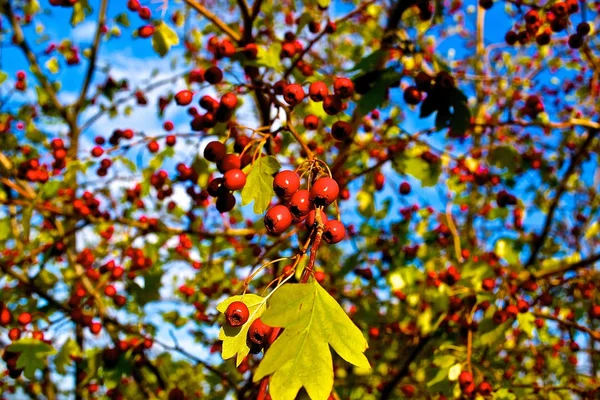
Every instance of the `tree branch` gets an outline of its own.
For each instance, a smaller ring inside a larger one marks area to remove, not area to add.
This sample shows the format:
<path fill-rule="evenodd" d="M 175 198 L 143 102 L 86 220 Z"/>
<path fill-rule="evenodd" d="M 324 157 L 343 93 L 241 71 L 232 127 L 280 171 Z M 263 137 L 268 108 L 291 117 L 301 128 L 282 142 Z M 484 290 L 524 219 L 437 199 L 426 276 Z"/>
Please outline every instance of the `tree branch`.
<path fill-rule="evenodd" d="M 236 42 L 240 42 L 241 38 L 239 34 L 233 30 L 218 17 L 198 2 L 194 0 L 184 0 L 186 4 L 193 8 L 197 11 L 202 15 L 211 21 L 212 23 Z"/>

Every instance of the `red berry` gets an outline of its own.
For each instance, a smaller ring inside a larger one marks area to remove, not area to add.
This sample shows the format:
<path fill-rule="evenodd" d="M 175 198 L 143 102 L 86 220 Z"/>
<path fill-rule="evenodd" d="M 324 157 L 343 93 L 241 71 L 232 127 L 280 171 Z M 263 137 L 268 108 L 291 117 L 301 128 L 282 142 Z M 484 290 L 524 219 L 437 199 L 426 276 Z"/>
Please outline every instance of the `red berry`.
<path fill-rule="evenodd" d="M 90 330 L 94 335 L 98 335 L 100 332 L 102 327 L 100 323 L 98 322 L 93 322 L 90 326 Z"/>
<path fill-rule="evenodd" d="M 334 93 L 344 100 L 352 96 L 354 92 L 354 84 L 350 79 L 342 77 L 343 78 L 336 78 L 334 85 Z"/>
<path fill-rule="evenodd" d="M 409 194 L 411 190 L 411 186 L 410 185 L 408 182 L 402 182 L 399 189 L 400 193 L 400 194 L 405 195 Z"/>
<path fill-rule="evenodd" d="M 104 152 L 102 148 L 98 146 L 97 146 L 92 149 L 91 154 L 94 157 L 100 157 Z"/>
<path fill-rule="evenodd" d="M 27 312 L 24 312 L 20 314 L 17 319 L 20 324 L 25 326 L 25 325 L 29 324 L 32 320 L 32 318 L 31 314 Z"/>
<path fill-rule="evenodd" d="M 311 84 L 309 88 L 309 95 L 310 99 L 314 101 L 319 102 L 323 101 L 328 95 L 328 90 L 327 86 L 324 82 L 320 81 L 316 81 Z"/>
<path fill-rule="evenodd" d="M 238 99 L 234 93 L 229 92 L 222 96 L 220 103 L 220 106 L 226 108 L 224 109 L 232 110 L 236 107 L 238 103 Z"/>
<path fill-rule="evenodd" d="M 250 327 L 248 331 L 248 340 L 253 344 L 261 346 L 265 344 L 268 337 L 273 328 L 266 325 L 259 319 L 254 320 Z"/>
<path fill-rule="evenodd" d="M 25 72 L 23 71 L 17 71 L 16 75 L 17 79 L 18 80 L 23 81 L 21 80 L 25 80 L 26 76 Z"/>
<path fill-rule="evenodd" d="M 306 216 L 309 212 L 312 207 L 312 203 L 310 200 L 310 194 L 308 190 L 299 190 L 291 196 L 288 204 L 290 211 L 294 218 L 299 219 Z"/>
<path fill-rule="evenodd" d="M 138 11 L 140 7 L 140 3 L 139 0 L 128 0 L 127 4 L 127 8 L 131 11 Z"/>
<path fill-rule="evenodd" d="M 471 373 L 467 371 L 464 371 L 460 373 L 458 380 L 461 387 L 461 388 L 465 388 L 473 383 L 473 377 Z"/>
<path fill-rule="evenodd" d="M 310 114 L 312 115 L 307 115 L 304 119 L 304 125 L 305 129 L 310 130 L 316 130 L 318 127 L 319 123 L 319 119 L 317 116 Z"/>
<path fill-rule="evenodd" d="M 329 115 L 334 115 L 340 112 L 341 111 L 343 106 L 340 97 L 339 97 L 335 95 L 329 95 L 324 98 L 323 103 L 323 108 L 325 112 Z"/>
<path fill-rule="evenodd" d="M 138 14 L 141 19 L 148 20 L 151 18 L 151 10 L 147 7 L 140 7 L 138 11 Z"/>
<path fill-rule="evenodd" d="M 152 36 L 153 35 L 155 30 L 153 25 L 146 25 L 138 28 L 138 36 L 143 38 L 147 38 Z"/>
<path fill-rule="evenodd" d="M 227 321 L 231 327 L 236 327 L 241 326 L 247 322 L 249 317 L 249 311 L 247 305 L 240 301 L 235 301 L 230 304 L 227 308 L 225 314 Z"/>
<path fill-rule="evenodd" d="M 107 285 L 104 290 L 104 292 L 106 296 L 111 297 L 115 296 L 116 292 L 116 291 L 115 287 L 111 285 Z"/>
<path fill-rule="evenodd" d="M 221 82 L 223 78 L 223 73 L 221 69 L 215 66 L 210 66 L 205 72 L 204 77 L 207 82 L 211 84 L 217 84 Z"/>
<path fill-rule="evenodd" d="M 193 93 L 189 90 L 182 90 L 175 95 L 175 100 L 178 105 L 182 106 L 186 106 L 190 104 L 193 98 Z"/>
<path fill-rule="evenodd" d="M 495 283 L 494 279 L 490 278 L 487 278 L 482 281 L 482 289 L 486 291 L 491 291 L 494 289 L 495 285 Z"/>
<path fill-rule="evenodd" d="M 400 388 L 404 395 L 404 396 L 409 398 L 413 397 L 415 392 L 415 388 L 413 385 L 407 384 L 408 385 L 404 385 Z"/>
<path fill-rule="evenodd" d="M 224 174 L 224 186 L 229 190 L 233 191 L 242 189 L 246 183 L 246 175 L 242 170 L 238 169 L 231 169 Z"/>
<path fill-rule="evenodd" d="M 279 172 L 274 178 L 273 183 L 273 187 L 276 195 L 282 198 L 288 198 L 298 191 L 300 184 L 300 179 L 298 175 L 295 171 L 288 170 L 284 170 Z"/>
<path fill-rule="evenodd" d="M 148 150 L 152 153 L 156 153 L 159 149 L 159 145 L 157 141 L 153 140 L 154 141 L 149 142 L 147 146 Z"/>
<path fill-rule="evenodd" d="M 303 88 L 298 84 L 289 84 L 284 88 L 283 93 L 284 100 L 291 106 L 294 106 L 300 103 L 304 99 L 305 95 Z"/>
<path fill-rule="evenodd" d="M 416 105 L 420 103 L 422 99 L 422 95 L 420 90 L 416 87 L 414 86 L 410 86 L 405 89 L 404 94 L 404 99 L 407 104 L 412 105 Z"/>
<path fill-rule="evenodd" d="M 229 212 L 230 211 L 235 207 L 236 201 L 235 196 L 228 192 L 227 192 L 223 194 L 220 194 L 218 198 L 217 196 L 216 206 L 217 210 L 221 213 Z"/>
<path fill-rule="evenodd" d="M 213 162 L 216 162 L 220 160 L 225 156 L 227 151 L 226 146 L 222 143 L 218 141 L 213 141 L 208 143 L 203 153 L 206 160 Z"/>
<path fill-rule="evenodd" d="M 339 186 L 335 180 L 329 177 L 325 177 L 317 180 L 313 185 L 310 191 L 310 200 L 317 206 L 325 206 L 330 204 L 334 202 L 337 198 L 339 194 Z"/>
<path fill-rule="evenodd" d="M 325 223 L 325 229 L 324 227 L 323 237 L 326 242 L 330 244 L 334 244 L 342 241 L 345 237 L 345 229 L 344 224 L 337 220 L 330 220 Z"/>
<path fill-rule="evenodd" d="M 377 191 L 378 191 L 382 190 L 385 182 L 385 177 L 381 172 L 377 171 L 374 176 L 374 184 Z"/>
<path fill-rule="evenodd" d="M 176 144 L 176 136 L 174 135 L 168 135 L 166 138 L 166 142 L 167 146 L 172 147 Z"/>
<path fill-rule="evenodd" d="M 232 170 L 237 169 L 241 169 L 241 160 L 238 155 L 232 154 L 226 154 L 222 159 L 217 162 L 217 166 L 218 170 L 222 173 Z"/>
<path fill-rule="evenodd" d="M 352 125 L 345 121 L 336 121 L 333 125 L 331 129 L 331 134 L 333 138 L 339 141 L 344 141 L 350 138 L 352 134 Z"/>
<path fill-rule="evenodd" d="M 264 219 L 264 223 L 267 230 L 269 234 L 275 235 L 279 235 L 285 231 L 291 226 L 292 222 L 292 216 L 289 209 L 283 205 L 276 205 L 266 212 Z"/>
<path fill-rule="evenodd" d="M 172 121 L 165 121 L 163 125 L 163 129 L 168 132 L 174 129 L 174 125 Z"/>
<path fill-rule="evenodd" d="M 315 224 L 316 220 L 316 209 L 312 209 L 307 215 L 305 223 L 307 228 L 310 228 Z M 323 210 L 318 210 L 320 211 L 321 221 L 323 224 L 327 224 L 328 218 L 326 214 Z"/>

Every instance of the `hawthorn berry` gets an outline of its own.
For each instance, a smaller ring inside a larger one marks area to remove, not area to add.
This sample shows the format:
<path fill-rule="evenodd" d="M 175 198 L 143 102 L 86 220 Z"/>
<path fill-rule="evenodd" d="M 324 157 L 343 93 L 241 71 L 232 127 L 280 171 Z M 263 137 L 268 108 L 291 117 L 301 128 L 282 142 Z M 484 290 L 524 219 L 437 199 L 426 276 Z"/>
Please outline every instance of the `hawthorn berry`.
<path fill-rule="evenodd" d="M 249 328 L 247 337 L 249 342 L 259 346 L 263 346 L 266 342 L 273 328 L 265 324 L 258 318 L 253 321 Z"/>
<path fill-rule="evenodd" d="M 20 323 L 18 324 L 24 325 L 24 326 L 28 324 L 32 321 L 32 317 L 30 313 L 26 312 L 22 312 L 18 317 L 17 320 Z"/>
<path fill-rule="evenodd" d="M 241 160 L 239 156 L 234 154 L 226 154 L 222 159 L 217 162 L 217 166 L 218 170 L 222 173 L 232 170 L 237 169 L 241 169 Z"/>
<path fill-rule="evenodd" d="M 329 115 L 334 115 L 340 112 L 341 111 L 343 106 L 340 97 L 335 95 L 327 95 L 323 100 L 323 108 L 325 112 Z"/>
<path fill-rule="evenodd" d="M 591 29 L 590 24 L 586 22 L 582 22 L 578 24 L 576 30 L 578 35 L 582 36 L 582 37 L 587 35 L 590 33 Z"/>
<path fill-rule="evenodd" d="M 242 170 L 238 169 L 233 169 L 226 172 L 223 177 L 224 181 L 223 184 L 227 189 L 232 191 L 241 189 L 245 186 L 246 182 L 246 175 Z"/>
<path fill-rule="evenodd" d="M 305 221 L 306 227 L 310 229 L 315 224 L 316 220 L 316 209 L 312 209 L 308 214 Z M 326 214 L 323 210 L 319 210 L 321 218 L 321 220 L 323 224 L 327 223 L 328 219 L 327 215 Z"/>
<path fill-rule="evenodd" d="M 312 203 L 310 200 L 310 194 L 308 190 L 299 190 L 291 196 L 288 205 L 291 213 L 295 219 L 299 220 L 307 215 L 312 207 Z"/>
<path fill-rule="evenodd" d="M 467 371 L 462 371 L 464 372 L 461 372 L 458 379 L 459 385 L 463 388 L 467 387 L 473 383 L 473 377 L 471 373 Z"/>
<path fill-rule="evenodd" d="M 422 99 L 422 95 L 420 91 L 417 87 L 413 86 L 410 86 L 405 89 L 403 96 L 406 103 L 410 105 L 416 105 L 420 103 Z"/>
<path fill-rule="evenodd" d="M 284 100 L 292 107 L 300 103 L 304 99 L 305 95 L 303 88 L 298 84 L 289 84 L 284 88 L 283 93 Z"/>
<path fill-rule="evenodd" d="M 300 184 L 300 179 L 298 175 L 295 171 L 288 170 L 284 170 L 276 174 L 273 181 L 273 187 L 275 192 L 278 197 L 284 198 L 288 198 L 298 191 Z"/>
<path fill-rule="evenodd" d="M 347 140 L 351 137 L 352 133 L 352 125 L 345 121 L 336 121 L 333 125 L 331 129 L 331 134 L 333 138 L 339 141 L 343 141 Z"/>
<path fill-rule="evenodd" d="M 204 156 L 206 160 L 213 162 L 217 162 L 224 158 L 227 150 L 225 145 L 218 141 L 213 141 L 208 143 L 204 150 Z"/>
<path fill-rule="evenodd" d="M 292 215 L 289 209 L 283 205 L 276 205 L 266 212 L 264 219 L 264 224 L 266 229 L 269 234 L 274 235 L 279 235 L 285 231 L 291 226 L 292 222 Z"/>
<path fill-rule="evenodd" d="M 238 103 L 238 100 L 235 94 L 231 92 L 228 92 L 221 97 L 220 106 L 225 108 L 226 109 L 231 110 L 235 109 Z"/>
<path fill-rule="evenodd" d="M 310 200 L 317 206 L 325 206 L 330 204 L 334 202 L 337 198 L 339 194 L 339 186 L 337 182 L 333 179 L 328 177 L 319 178 L 313 185 L 310 191 Z"/>
<path fill-rule="evenodd" d="M 159 149 L 159 145 L 157 141 L 153 140 L 154 141 L 149 142 L 147 146 L 148 150 L 152 153 L 156 153 Z"/>
<path fill-rule="evenodd" d="M 407 182 L 402 182 L 399 190 L 400 194 L 405 195 L 409 194 L 411 190 L 411 187 L 409 183 Z"/>
<path fill-rule="evenodd" d="M 479 4 L 483 9 L 488 10 L 493 6 L 493 0 L 479 0 Z"/>
<path fill-rule="evenodd" d="M 138 36 L 142 38 L 146 38 L 151 37 L 154 33 L 155 29 L 153 25 L 146 25 L 138 28 Z"/>
<path fill-rule="evenodd" d="M 326 242 L 330 244 L 334 244 L 339 242 L 343 240 L 345 236 L 345 228 L 342 222 L 338 220 L 330 220 L 325 223 L 324 233 L 323 231 L 323 237 Z"/>
<path fill-rule="evenodd" d="M 219 197 L 227 193 L 227 190 L 224 185 L 224 178 L 214 178 L 208 183 L 207 190 L 208 194 L 213 197 Z"/>
<path fill-rule="evenodd" d="M 349 98 L 353 95 L 354 91 L 354 83 L 349 79 L 344 77 L 336 78 L 334 85 L 334 93 L 340 97 L 340 98 L 345 99 Z"/>
<path fill-rule="evenodd" d="M 227 308 L 225 314 L 227 321 L 231 327 L 236 327 L 241 326 L 247 322 L 249 318 L 249 311 L 247 305 L 240 301 L 235 301 L 230 304 Z"/>
<path fill-rule="evenodd" d="M 221 69 L 216 66 L 211 66 L 206 70 L 204 74 L 204 78 L 208 83 L 213 84 L 217 84 L 221 82 L 223 78 L 223 73 Z"/>
<path fill-rule="evenodd" d="M 228 192 L 226 193 L 221 194 L 217 197 L 216 206 L 217 210 L 221 213 L 229 212 L 230 211 L 235 207 L 236 201 L 235 196 Z"/>
<path fill-rule="evenodd" d="M 166 145 L 170 147 L 173 147 L 176 143 L 176 136 L 174 135 L 168 135 L 165 140 Z"/>
<path fill-rule="evenodd" d="M 312 83 L 311 84 L 309 88 L 309 95 L 310 99 L 314 101 L 319 102 L 323 101 L 328 95 L 328 90 L 327 86 L 324 82 L 320 81 L 316 81 Z"/>
<path fill-rule="evenodd" d="M 182 90 L 175 95 L 175 100 L 177 104 L 178 105 L 182 106 L 186 106 L 190 104 L 193 98 L 193 93 L 189 90 Z"/>
<path fill-rule="evenodd" d="M 312 115 L 307 115 L 304 119 L 304 125 L 305 129 L 310 130 L 316 130 L 318 127 L 319 123 L 319 119 L 317 116 L 310 114 Z"/>

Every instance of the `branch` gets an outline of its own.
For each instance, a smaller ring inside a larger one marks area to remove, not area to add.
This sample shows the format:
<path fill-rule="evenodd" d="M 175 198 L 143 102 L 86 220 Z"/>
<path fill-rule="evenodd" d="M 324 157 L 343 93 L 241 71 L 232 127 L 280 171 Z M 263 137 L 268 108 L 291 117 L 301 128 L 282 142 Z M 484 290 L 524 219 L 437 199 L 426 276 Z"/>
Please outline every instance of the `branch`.
<path fill-rule="evenodd" d="M 600 340 L 600 331 L 594 331 L 589 328 L 570 321 L 560 319 L 560 318 L 550 315 L 538 313 L 531 313 L 537 318 L 541 318 L 551 320 L 561 325 L 575 329 L 588 334 L 596 340 Z"/>
<path fill-rule="evenodd" d="M 599 261 L 600 261 L 600 252 L 587 258 L 574 263 L 569 264 L 561 266 L 556 268 L 539 271 L 535 272 L 532 274 L 535 279 L 541 279 L 556 275 L 561 275 L 567 272 L 575 271 L 581 268 L 589 266 Z M 531 273 L 529 276 L 531 277 Z"/>
<path fill-rule="evenodd" d="M 235 41 L 238 42 L 242 39 L 239 34 L 233 30 L 218 17 L 202 5 L 194 0 L 184 0 L 186 4 L 193 8 L 197 11 L 202 15 L 208 19 L 217 27 Z"/>
<path fill-rule="evenodd" d="M 576 168 L 598 131 L 599 130 L 590 130 L 588 136 L 574 155 L 560 183 L 547 214 L 540 237 L 536 240 L 530 256 L 525 265 L 526 269 L 534 264 L 539 253 L 550 231 L 554 216 L 554 214 L 557 208 L 561 197 L 567 189 L 567 184 L 572 174 L 574 173 Z"/>
<path fill-rule="evenodd" d="M 78 100 L 74 104 L 75 111 L 79 111 L 83 105 L 87 91 L 91 82 L 95 69 L 102 31 L 102 27 L 105 25 L 108 0 L 102 0 L 100 7 L 95 35 L 93 41 L 89 63 L 87 71 L 81 91 Z"/>
<path fill-rule="evenodd" d="M 3 12 L 9 20 L 13 29 L 14 39 L 14 43 L 19 46 L 29 62 L 32 73 L 34 74 L 48 95 L 50 100 L 58 111 L 64 115 L 64 108 L 58 99 L 54 87 L 43 73 L 40 67 L 36 56 L 25 39 L 25 37 L 20 25 L 15 15 L 10 1 L 3 1 L 4 5 Z"/>

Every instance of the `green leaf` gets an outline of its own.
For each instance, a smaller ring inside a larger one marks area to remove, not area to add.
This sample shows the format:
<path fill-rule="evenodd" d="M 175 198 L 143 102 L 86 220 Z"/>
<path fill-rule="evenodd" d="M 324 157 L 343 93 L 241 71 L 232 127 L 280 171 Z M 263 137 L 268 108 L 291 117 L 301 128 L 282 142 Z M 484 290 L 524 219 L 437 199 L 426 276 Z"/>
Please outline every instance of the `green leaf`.
<path fill-rule="evenodd" d="M 507 168 L 512 171 L 517 166 L 519 165 L 519 157 L 518 153 L 513 146 L 500 146 L 492 149 L 488 156 L 489 163 L 493 165 L 502 168 Z"/>
<path fill-rule="evenodd" d="M 393 165 L 395 169 L 402 173 L 408 173 L 421 181 L 421 185 L 425 187 L 429 186 L 433 186 L 437 184 L 441 173 L 441 167 L 439 163 L 429 163 L 420 158 L 420 156 L 401 156 L 394 159 Z"/>
<path fill-rule="evenodd" d="M 329 344 L 344 360 L 361 368 L 370 369 L 369 363 L 363 352 L 369 347 L 363 335 L 332 296 L 315 281 L 307 284 L 288 284 L 281 287 L 273 294 L 261 319 L 267 325 L 284 328 L 283 333 L 270 347 L 255 373 L 254 381 L 258 381 L 264 377 L 272 374 L 270 382 L 270 393 L 275 400 L 294 400 L 300 388 L 304 387 L 311 399 L 324 400 L 328 398 L 333 387 L 333 367 Z"/>
<path fill-rule="evenodd" d="M 243 206 L 247 205 L 254 201 L 254 205 L 253 209 L 256 214 L 263 214 L 268 207 L 274 194 L 273 185 L 273 179 L 272 175 L 282 167 L 274 156 L 260 157 L 254 164 L 246 167 L 244 171 L 247 175 L 247 181 L 241 193 L 242 201 Z"/>
<path fill-rule="evenodd" d="M 52 74 L 55 74 L 59 72 L 59 65 L 58 61 L 56 57 L 53 57 L 46 61 L 45 66 Z"/>
<path fill-rule="evenodd" d="M 8 74 L 6 72 L 2 71 L 0 71 L 0 84 L 1 84 L 8 78 Z"/>
<path fill-rule="evenodd" d="M 9 238 L 10 234 L 10 228 L 11 230 L 10 223 L 10 218 L 6 218 L 0 219 L 0 241 L 3 241 Z"/>
<path fill-rule="evenodd" d="M 267 48 L 263 46 L 259 46 L 258 49 L 257 58 L 255 62 L 256 65 L 261 66 L 267 67 L 279 72 L 283 71 L 283 65 L 281 62 L 280 54 L 281 52 L 281 44 L 275 43 Z"/>
<path fill-rule="evenodd" d="M 516 400 L 516 398 L 515 394 L 511 393 L 508 388 L 503 388 L 493 393 L 492 399 L 497 400 Z"/>
<path fill-rule="evenodd" d="M 128 289 L 129 291 L 134 297 L 139 304 L 142 307 L 148 303 L 160 299 L 160 295 L 159 291 L 161 287 L 161 281 L 163 274 L 162 270 L 148 272 L 143 276 L 144 280 L 144 287 L 135 282 L 131 282 Z"/>
<path fill-rule="evenodd" d="M 261 316 L 265 310 L 266 298 L 252 294 L 246 294 L 244 295 L 232 296 L 222 302 L 217 306 L 217 310 L 224 314 L 229 304 L 238 301 L 243 302 L 248 307 L 250 314 L 248 321 L 243 325 L 239 327 L 232 327 L 227 324 L 221 327 L 219 334 L 219 340 L 223 340 L 222 349 L 222 359 L 228 359 L 237 356 L 236 363 L 237 367 L 249 353 L 250 349 L 247 344 L 247 333 L 252 322 Z"/>
<path fill-rule="evenodd" d="M 54 359 L 54 363 L 59 374 L 64 375 L 67 373 L 66 367 L 72 363 L 73 361 L 71 357 L 73 356 L 78 357 L 82 355 L 81 349 L 75 340 L 69 338 L 64 344 Z"/>
<path fill-rule="evenodd" d="M 502 238 L 497 241 L 495 245 L 495 252 L 499 257 L 503 258 L 510 264 L 518 264 L 519 260 L 519 251 L 515 247 L 515 240 L 507 238 Z"/>
<path fill-rule="evenodd" d="M 374 197 L 372 192 L 360 190 L 357 194 L 358 210 L 362 216 L 369 218 L 372 217 L 375 210 L 374 201 Z"/>
<path fill-rule="evenodd" d="M 362 95 L 358 103 L 359 110 L 362 115 L 366 115 L 371 111 L 381 106 L 386 100 L 386 95 L 389 87 L 400 80 L 403 75 L 397 72 L 391 67 L 380 72 L 374 85 L 366 94 Z"/>
<path fill-rule="evenodd" d="M 152 45 L 154 50 L 162 57 L 164 57 L 170 49 L 171 47 L 179 44 L 179 38 L 177 34 L 170 26 L 163 22 L 161 22 L 155 29 L 154 33 L 152 37 Z"/>
<path fill-rule="evenodd" d="M 367 72 L 372 71 L 377 68 L 377 67 L 381 61 L 387 59 L 389 52 L 379 49 L 365 57 L 360 61 L 350 70 L 348 72 L 356 71 L 360 71 Z"/>
<path fill-rule="evenodd" d="M 529 338 L 533 337 L 534 322 L 535 318 L 533 314 L 531 313 L 521 313 L 517 314 L 517 319 L 520 327 L 522 331 L 526 333 Z"/>
<path fill-rule="evenodd" d="M 79 0 L 74 4 L 71 19 L 71 25 L 74 27 L 80 23 L 84 21 L 85 17 L 90 14 L 92 10 L 88 3 L 88 0 Z"/>
<path fill-rule="evenodd" d="M 330 4 L 330 0 L 317 0 L 317 3 L 320 8 L 324 9 L 328 8 L 329 4 Z"/>
<path fill-rule="evenodd" d="M 120 25 L 126 28 L 130 26 L 130 22 L 127 13 L 121 13 L 115 17 L 115 22 Z"/>
<path fill-rule="evenodd" d="M 20 353 L 17 362 L 17 368 L 24 369 L 24 375 L 29 379 L 33 379 L 36 370 L 39 369 L 41 370 L 45 368 L 47 357 L 56 353 L 56 350 L 51 345 L 39 340 L 31 338 L 25 338 L 11 344 L 8 348 L 9 352 Z"/>

